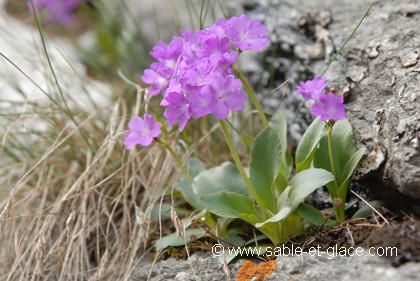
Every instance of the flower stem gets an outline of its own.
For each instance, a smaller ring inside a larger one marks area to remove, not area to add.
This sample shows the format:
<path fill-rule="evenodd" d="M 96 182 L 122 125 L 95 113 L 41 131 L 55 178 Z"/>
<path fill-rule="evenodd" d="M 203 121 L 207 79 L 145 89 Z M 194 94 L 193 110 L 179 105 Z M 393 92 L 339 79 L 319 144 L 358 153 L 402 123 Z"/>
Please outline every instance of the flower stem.
<path fill-rule="evenodd" d="M 336 214 L 336 219 L 337 223 L 341 223 L 343 222 L 345 217 L 344 213 L 345 209 L 343 207 L 345 203 L 345 198 L 338 198 L 340 202 L 339 204 L 336 204 L 337 201 L 338 191 L 339 186 L 338 185 L 337 180 L 333 155 L 332 142 L 332 134 L 333 124 L 331 124 L 327 122 L 328 138 L 328 150 L 330 163 L 331 167 L 331 171 L 334 177 L 334 194 L 330 194 L 333 204 L 334 209 Z"/>
<path fill-rule="evenodd" d="M 268 122 L 263 110 L 263 109 L 252 87 L 249 82 L 241 72 L 235 67 L 234 69 L 236 74 L 243 84 L 245 90 L 255 106 L 257 110 L 262 123 L 265 129 L 266 128 L 268 127 Z"/>
<path fill-rule="evenodd" d="M 336 176 L 335 167 L 333 156 L 332 145 L 332 131 L 333 125 L 327 124 L 328 134 L 328 149 L 329 157 L 331 168 L 332 173 L 334 177 L 334 182 L 335 188 L 337 191 L 338 187 Z"/>
<path fill-rule="evenodd" d="M 192 183 L 193 179 L 189 173 L 182 160 L 181 159 L 169 145 L 169 144 L 160 140 L 157 141 L 169 152 L 176 162 L 185 176 L 187 177 L 189 183 Z"/>
<path fill-rule="evenodd" d="M 223 134 L 225 138 L 233 158 L 236 165 L 238 169 L 240 174 L 244 181 L 248 189 L 251 193 L 254 198 L 255 199 L 259 198 L 258 197 L 255 190 L 254 189 L 250 180 L 247 175 L 241 162 L 237 151 L 232 139 L 229 133 L 226 124 L 227 123 L 223 120 L 219 120 L 219 124 L 221 128 Z"/>

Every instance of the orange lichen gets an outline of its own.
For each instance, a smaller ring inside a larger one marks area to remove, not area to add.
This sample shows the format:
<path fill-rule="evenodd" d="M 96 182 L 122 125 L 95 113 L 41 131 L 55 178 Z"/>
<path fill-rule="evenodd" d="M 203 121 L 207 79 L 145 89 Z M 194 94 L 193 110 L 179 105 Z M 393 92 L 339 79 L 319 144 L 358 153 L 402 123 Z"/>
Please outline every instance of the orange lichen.
<path fill-rule="evenodd" d="M 260 264 L 256 264 L 252 262 L 248 261 L 244 261 L 241 266 L 237 273 L 236 280 L 237 281 L 248 281 L 255 277 L 258 280 L 264 280 L 272 274 L 276 268 L 276 260 L 270 260 L 268 261 Z"/>

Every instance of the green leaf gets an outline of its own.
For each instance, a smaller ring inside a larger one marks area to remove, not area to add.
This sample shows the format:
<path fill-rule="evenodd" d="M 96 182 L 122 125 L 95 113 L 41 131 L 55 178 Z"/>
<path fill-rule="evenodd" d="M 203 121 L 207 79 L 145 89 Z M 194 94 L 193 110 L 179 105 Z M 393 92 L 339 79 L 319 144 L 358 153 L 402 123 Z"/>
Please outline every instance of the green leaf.
<path fill-rule="evenodd" d="M 257 214 L 240 214 L 238 218 L 244 221 L 250 223 L 248 224 L 254 225 L 258 222 L 262 220 L 261 219 Z"/>
<path fill-rule="evenodd" d="M 351 177 L 360 160 L 365 152 L 364 148 L 357 150 L 354 135 L 350 123 L 346 119 L 337 122 L 333 127 L 332 136 L 332 151 L 334 159 L 337 186 L 336 188 L 334 183 L 329 183 L 327 187 L 331 196 L 336 196 L 345 200 Z M 331 172 L 331 167 L 328 149 L 328 135 L 325 135 L 322 139 L 318 150 L 316 151 L 313 162 L 315 167 L 323 168 Z"/>
<path fill-rule="evenodd" d="M 298 208 L 298 212 L 299 216 L 303 218 L 305 220 L 314 225 L 321 226 L 330 227 L 335 225 L 337 223 L 333 220 L 325 217 L 322 212 L 313 207 L 312 206 L 305 203 L 301 203 Z"/>
<path fill-rule="evenodd" d="M 362 147 L 355 153 L 351 156 L 351 157 L 347 162 L 343 169 L 342 178 L 344 181 L 348 181 L 351 177 L 358 164 L 363 156 L 365 152 L 365 148 L 363 147 Z"/>
<path fill-rule="evenodd" d="M 287 152 L 286 152 L 283 160 L 280 165 L 280 170 L 278 175 L 275 181 L 275 185 L 277 193 L 274 193 L 276 197 L 280 196 L 277 194 L 281 194 L 288 185 L 290 176 L 293 166 L 293 159 L 291 155 Z"/>
<path fill-rule="evenodd" d="M 242 133 L 241 138 L 245 146 L 249 149 L 251 149 L 255 140 L 256 139 L 252 136 L 247 134 L 243 134 Z"/>
<path fill-rule="evenodd" d="M 247 196 L 249 196 L 249 192 L 236 166 L 229 162 L 225 162 L 225 163 L 210 169 L 204 171 L 195 177 L 192 184 L 192 188 L 196 195 L 200 197 L 207 194 L 217 193 L 224 192 L 231 192 Z"/>
<path fill-rule="evenodd" d="M 293 167 L 293 159 L 291 155 L 287 151 L 288 144 L 287 141 L 287 121 L 282 111 L 278 109 L 269 122 L 269 126 L 278 134 L 281 146 L 282 155 L 282 159 L 280 165 L 280 170 L 275 181 L 275 186 L 278 193 L 280 193 L 287 187 L 289 178 Z M 274 195 L 277 196 L 277 194 Z"/>
<path fill-rule="evenodd" d="M 297 174 L 289 183 L 289 185 L 279 198 L 278 203 L 278 213 L 272 217 L 262 223 L 258 223 L 254 226 L 261 227 L 265 224 L 271 222 L 276 222 L 280 221 L 284 219 L 296 210 L 300 203 L 310 194 L 318 188 L 326 184 L 334 179 L 331 173 L 322 169 L 318 169 L 312 168 L 303 171 Z"/>
<path fill-rule="evenodd" d="M 289 214 L 293 212 L 292 208 L 290 204 L 289 195 L 290 189 L 291 191 L 291 186 L 288 186 L 281 195 L 278 199 L 277 205 L 279 212 L 267 220 L 263 222 L 257 223 L 256 222 L 255 227 L 260 228 L 264 226 L 266 224 L 272 222 L 278 222 L 282 220 L 288 216 Z"/>
<path fill-rule="evenodd" d="M 384 206 L 385 202 L 383 201 L 378 200 L 374 200 L 374 201 L 369 202 L 369 205 L 365 205 L 360 208 L 352 217 L 352 219 L 365 218 L 372 214 L 372 207 L 376 209 L 377 209 L 382 206 Z"/>
<path fill-rule="evenodd" d="M 292 188 L 289 195 L 290 200 L 290 204 L 294 211 L 302 201 L 310 194 L 318 188 L 321 187 L 334 180 L 333 175 L 329 172 L 323 169 L 310 168 L 299 173 L 291 180 L 289 184 Z"/>
<path fill-rule="evenodd" d="M 307 129 L 299 143 L 299 144 L 296 150 L 296 168 L 297 172 L 304 170 L 309 168 L 313 158 L 314 154 L 319 143 L 321 139 L 324 134 L 324 129 L 325 125 L 324 122 L 321 122 L 318 116 Z"/>
<path fill-rule="evenodd" d="M 278 134 L 282 150 L 282 152 L 285 152 L 287 148 L 287 121 L 282 111 L 281 110 L 277 110 L 269 122 L 269 127 L 271 128 Z"/>
<path fill-rule="evenodd" d="M 281 172 L 280 172 L 277 177 L 275 181 L 275 185 L 276 189 L 275 196 L 277 197 L 284 192 L 285 188 L 288 186 L 289 181 L 288 177 L 287 177 Z"/>
<path fill-rule="evenodd" d="M 160 204 L 160 202 L 159 202 L 154 205 L 152 210 L 150 216 L 151 219 L 157 221 L 160 219 L 164 220 L 166 219 L 170 219 L 171 215 L 170 214 L 171 208 L 171 204 L 169 203 L 164 203 Z M 183 208 L 177 207 L 176 210 L 177 214 L 181 216 L 188 216 L 191 212 L 191 210 L 188 210 Z"/>
<path fill-rule="evenodd" d="M 238 218 L 242 214 L 257 214 L 257 212 L 254 205 L 254 201 L 246 196 L 239 194 L 231 192 L 220 192 L 216 193 L 211 193 L 203 195 L 200 198 L 202 202 L 209 212 L 224 218 Z"/>
<path fill-rule="evenodd" d="M 246 245 L 254 244 L 258 245 L 257 244 L 262 246 L 260 242 L 261 241 L 265 239 L 267 239 L 267 237 L 265 235 L 261 234 L 256 236 L 251 239 L 248 240 L 244 243 L 244 247 Z M 272 246 L 271 243 L 270 245 Z"/>
<path fill-rule="evenodd" d="M 257 194 L 258 198 L 255 198 L 260 207 L 267 209 L 273 212 L 275 211 L 275 201 L 273 191 L 274 182 L 279 172 L 280 167 L 280 163 L 282 159 L 282 147 L 277 133 L 269 127 L 261 132 L 257 137 L 251 151 L 250 172 L 250 180 Z"/>
<path fill-rule="evenodd" d="M 185 200 L 189 204 L 196 209 L 202 209 L 203 207 L 198 196 L 193 192 L 192 184 L 188 181 L 188 178 L 184 175 L 183 175 L 178 183 L 177 187 L 180 191 L 182 195 Z M 188 161 L 187 166 L 187 168 L 189 173 L 193 178 L 205 169 L 204 166 L 200 160 L 196 158 L 192 158 Z"/>
<path fill-rule="evenodd" d="M 337 184 L 340 186 L 350 177 L 355 167 L 351 171 L 351 169 L 355 162 L 357 167 L 357 165 L 361 151 L 359 150 L 356 154 L 356 144 L 351 125 L 346 118 L 335 123 L 332 133 L 332 153 L 333 153 Z M 331 171 L 331 167 L 329 159 L 328 148 L 328 136 L 326 135 L 321 139 L 319 148 L 316 152 L 314 158 L 314 167 L 321 168 Z M 349 161 L 351 162 L 346 168 L 346 166 Z"/>
<path fill-rule="evenodd" d="M 163 237 L 155 242 L 155 246 L 158 250 L 162 250 L 168 247 L 177 247 L 182 246 L 189 243 L 190 242 L 201 238 L 209 236 L 204 230 L 200 229 L 189 229 L 185 231 L 185 239 L 181 237 L 177 236 L 177 234 L 173 233 Z M 196 238 L 192 241 L 191 238 Z"/>

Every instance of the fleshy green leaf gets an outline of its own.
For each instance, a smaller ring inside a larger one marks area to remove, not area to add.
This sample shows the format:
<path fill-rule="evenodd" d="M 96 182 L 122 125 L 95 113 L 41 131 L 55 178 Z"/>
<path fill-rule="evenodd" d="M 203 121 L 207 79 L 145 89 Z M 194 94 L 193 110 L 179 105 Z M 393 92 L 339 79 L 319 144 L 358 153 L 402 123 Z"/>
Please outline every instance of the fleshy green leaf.
<path fill-rule="evenodd" d="M 338 189 L 336 190 L 334 183 L 329 183 L 327 187 L 330 193 L 335 194 L 340 198 L 345 198 L 351 177 L 365 151 L 364 147 L 358 150 L 357 151 L 356 144 L 352 128 L 348 120 L 344 119 L 344 120 L 339 121 L 334 125 L 332 133 L 332 153 L 333 153 L 337 185 Z M 315 154 L 313 161 L 315 167 L 322 168 L 331 171 L 331 167 L 328 150 L 328 135 L 326 135 L 320 140 L 320 145 Z"/>
<path fill-rule="evenodd" d="M 343 180 L 348 181 L 351 177 L 358 164 L 363 156 L 365 152 L 365 148 L 363 147 L 353 154 L 353 156 L 349 159 L 344 167 L 342 175 L 342 179 L 345 179 Z"/>
<path fill-rule="evenodd" d="M 156 241 L 155 246 L 159 251 L 168 247 L 178 247 L 187 244 L 192 241 L 191 238 L 195 238 L 194 240 L 202 238 L 208 236 L 208 235 L 204 230 L 200 229 L 189 229 L 185 231 L 185 239 L 181 237 L 177 236 L 177 234 L 173 233 L 163 237 L 157 241 Z"/>
<path fill-rule="evenodd" d="M 202 202 L 209 212 L 224 218 L 238 218 L 242 214 L 257 214 L 254 204 L 253 200 L 243 195 L 231 192 L 221 192 L 217 193 L 213 193 L 202 195 L 200 198 Z"/>
<path fill-rule="evenodd" d="M 276 132 L 269 127 L 261 132 L 257 137 L 251 151 L 250 174 L 250 180 L 257 194 L 258 198 L 255 198 L 260 207 L 271 211 L 275 211 L 275 201 L 273 191 L 274 182 L 279 172 L 280 167 L 280 163 L 282 159 L 282 150 L 279 138 Z"/>
<path fill-rule="evenodd" d="M 245 146 L 249 149 L 251 149 L 255 140 L 256 139 L 252 136 L 247 134 L 243 134 L 242 133 L 241 138 Z"/>
<path fill-rule="evenodd" d="M 275 185 L 277 192 L 278 193 L 275 193 L 276 197 L 284 191 L 284 190 L 288 185 L 290 176 L 293 166 L 293 159 L 291 155 L 287 152 L 285 152 L 285 156 L 282 161 L 280 165 L 280 170 L 278 175 L 275 181 Z"/>
<path fill-rule="evenodd" d="M 207 170 L 202 172 L 194 178 L 192 186 L 193 191 L 200 197 L 207 194 L 225 192 L 231 192 L 247 196 L 249 195 L 249 192 L 243 181 L 242 177 L 240 175 L 238 170 L 235 165 L 229 162 L 226 162 L 218 166 Z"/>
<path fill-rule="evenodd" d="M 260 217 L 256 214 L 241 214 L 238 218 L 251 224 L 251 225 L 255 225 L 257 222 L 261 221 Z"/>
<path fill-rule="evenodd" d="M 334 180 L 333 175 L 329 172 L 323 169 L 312 168 L 303 171 L 294 176 L 294 177 L 289 183 L 292 187 L 289 195 L 290 203 L 294 211 L 302 201 L 310 194 L 318 188 L 321 187 Z"/>
<path fill-rule="evenodd" d="M 160 204 L 160 202 L 159 202 L 154 205 L 150 215 L 152 220 L 156 220 L 157 221 L 160 219 L 164 220 L 166 219 L 170 219 L 171 215 L 170 214 L 171 208 L 171 204 L 169 203 L 164 203 Z M 177 207 L 176 210 L 177 214 L 181 216 L 188 216 L 191 212 L 191 210 L 188 210 L 183 208 Z"/>
<path fill-rule="evenodd" d="M 287 121 L 282 111 L 281 110 L 277 110 L 269 122 L 269 127 L 271 128 L 278 134 L 282 150 L 282 152 L 285 152 L 287 148 Z"/>
<path fill-rule="evenodd" d="M 369 205 L 365 205 L 358 210 L 352 217 L 352 219 L 365 218 L 372 214 L 372 207 L 376 209 L 382 206 L 384 206 L 384 201 L 375 200 L 370 202 L 369 201 Z"/>
<path fill-rule="evenodd" d="M 296 150 L 296 166 L 297 172 L 304 170 L 309 168 L 313 158 L 314 154 L 319 143 L 321 139 L 324 134 L 324 130 L 325 124 L 321 122 L 318 116 L 307 129 L 299 143 L 299 144 Z"/>
<path fill-rule="evenodd" d="M 305 203 L 301 203 L 298 208 L 298 214 L 305 220 L 313 225 L 331 227 L 329 226 L 333 226 L 337 223 L 333 220 L 325 217 L 322 212 L 313 207 L 312 206 Z"/>
<path fill-rule="evenodd" d="M 351 126 L 347 119 L 336 122 L 333 128 L 332 135 L 332 151 L 334 159 L 336 178 L 339 187 L 345 182 L 352 172 L 349 175 L 349 169 L 345 169 L 348 161 L 350 161 L 356 153 L 356 143 Z M 331 171 L 328 150 L 328 136 L 326 135 L 321 139 L 319 148 L 316 152 L 314 158 L 314 166 L 318 168 L 322 168 Z"/>
<path fill-rule="evenodd" d="M 296 210 L 300 203 L 310 194 L 318 188 L 326 184 L 334 179 L 331 173 L 322 169 L 318 169 L 312 168 L 303 171 L 297 174 L 289 183 L 290 186 L 283 192 L 278 201 L 278 213 L 272 217 L 262 223 L 257 223 L 255 227 L 261 227 L 265 224 L 271 222 L 276 222 L 280 221 L 284 219 Z"/>
<path fill-rule="evenodd" d="M 200 201 L 198 196 L 193 192 L 192 184 L 190 183 L 185 175 L 183 175 L 180 180 L 177 186 L 185 200 L 189 204 L 196 209 L 202 209 L 203 207 Z M 196 158 L 192 158 L 188 161 L 187 166 L 187 168 L 189 173 L 193 178 L 205 169 L 204 166 L 200 160 Z"/>
<path fill-rule="evenodd" d="M 293 212 L 292 208 L 290 204 L 289 195 L 290 189 L 291 191 L 291 186 L 288 186 L 281 195 L 278 200 L 277 205 L 279 212 L 267 220 L 263 222 L 254 224 L 258 228 L 262 227 L 266 224 L 272 222 L 277 222 L 282 220 L 288 216 L 289 214 Z"/>

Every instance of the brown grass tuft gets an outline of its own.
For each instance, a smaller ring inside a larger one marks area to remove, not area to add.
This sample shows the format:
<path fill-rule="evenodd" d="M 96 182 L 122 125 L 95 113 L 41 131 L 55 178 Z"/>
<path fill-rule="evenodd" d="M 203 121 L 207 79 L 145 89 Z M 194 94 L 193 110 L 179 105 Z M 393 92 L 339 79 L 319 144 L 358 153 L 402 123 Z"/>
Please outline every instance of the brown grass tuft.
<path fill-rule="evenodd" d="M 126 152 L 121 140 L 129 118 L 129 109 L 124 99 L 120 99 L 113 108 L 99 107 L 88 113 L 78 109 L 75 115 L 79 122 L 79 128 L 72 124 L 63 112 L 44 113 L 45 108 L 52 109 L 53 105 L 33 105 L 25 112 L 31 112 L 30 117 L 19 116 L 25 121 L 44 122 L 49 126 L 35 138 L 33 132 L 28 132 L 27 139 L 34 138 L 24 143 L 26 150 L 21 147 L 13 147 L 17 139 L 25 139 L 25 135 L 19 135 L 19 126 L 12 127 L 3 138 L 1 150 L 9 155 L 0 161 L 0 182 L 3 186 L 0 195 L 0 223 L 2 227 L 0 233 L 0 280 L 128 280 L 134 267 L 140 262 L 147 250 L 150 234 L 157 228 L 150 218 L 153 206 L 160 198 L 163 186 L 167 186 L 175 168 L 171 157 L 158 146 Z M 88 132 L 90 141 L 98 146 L 97 151 L 91 151 L 81 136 L 80 127 Z"/>

